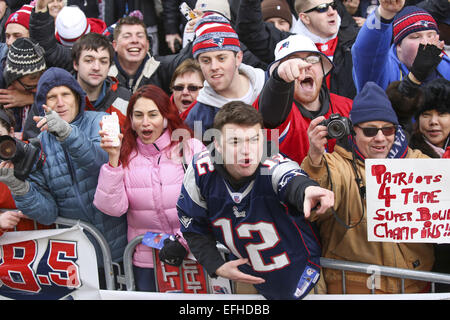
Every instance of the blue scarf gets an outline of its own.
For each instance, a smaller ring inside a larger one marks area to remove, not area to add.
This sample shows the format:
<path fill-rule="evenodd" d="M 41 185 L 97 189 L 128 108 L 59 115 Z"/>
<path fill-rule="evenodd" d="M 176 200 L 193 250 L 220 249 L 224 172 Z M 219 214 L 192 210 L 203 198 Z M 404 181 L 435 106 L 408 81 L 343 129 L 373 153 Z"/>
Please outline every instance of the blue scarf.
<path fill-rule="evenodd" d="M 398 159 L 407 157 L 408 146 L 408 142 L 403 130 L 399 124 L 395 134 L 394 142 L 386 158 L 391 159 Z M 348 136 L 349 143 L 355 152 L 356 158 L 364 162 L 366 157 L 364 157 L 354 141 L 353 134 Z"/>

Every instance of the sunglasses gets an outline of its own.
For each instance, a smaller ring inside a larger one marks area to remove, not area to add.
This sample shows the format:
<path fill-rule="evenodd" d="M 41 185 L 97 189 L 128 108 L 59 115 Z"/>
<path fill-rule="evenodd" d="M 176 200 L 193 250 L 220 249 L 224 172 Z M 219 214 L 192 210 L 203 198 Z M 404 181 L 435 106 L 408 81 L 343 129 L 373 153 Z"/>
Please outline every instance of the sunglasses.
<path fill-rule="evenodd" d="M 22 83 L 20 79 L 17 79 L 18 83 L 26 90 L 24 91 L 31 91 L 37 88 L 37 84 L 35 85 L 27 85 L 23 83 Z"/>
<path fill-rule="evenodd" d="M 306 62 L 310 64 L 315 64 L 319 62 L 320 62 L 320 57 L 317 55 L 311 55 L 304 58 L 299 58 Z"/>
<path fill-rule="evenodd" d="M 395 126 L 384 127 L 380 128 L 374 127 L 362 127 L 355 125 L 358 127 L 362 130 L 363 134 L 367 137 L 375 137 L 378 133 L 379 130 L 381 130 L 384 136 L 389 136 L 393 135 L 396 131 L 397 127 Z"/>
<path fill-rule="evenodd" d="M 317 6 L 308 10 L 304 11 L 304 13 L 308 13 L 314 11 L 318 11 L 316 12 L 322 13 L 327 12 L 329 7 L 330 7 L 335 10 L 337 9 L 337 5 L 335 1 L 334 1 L 330 3 L 324 3 Z"/>
<path fill-rule="evenodd" d="M 186 86 L 188 90 L 188 91 L 193 92 L 197 91 L 202 88 L 203 88 L 202 86 L 188 85 L 189 86 L 176 85 L 172 87 L 173 92 L 174 91 L 183 91 Z"/>

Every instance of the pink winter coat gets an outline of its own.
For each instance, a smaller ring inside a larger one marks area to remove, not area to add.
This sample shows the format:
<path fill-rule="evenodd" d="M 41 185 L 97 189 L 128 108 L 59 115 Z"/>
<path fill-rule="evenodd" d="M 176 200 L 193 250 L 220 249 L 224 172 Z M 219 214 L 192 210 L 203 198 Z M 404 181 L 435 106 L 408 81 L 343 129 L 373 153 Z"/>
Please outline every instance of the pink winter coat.
<path fill-rule="evenodd" d="M 178 146 L 170 148 L 170 135 L 167 130 L 152 144 L 145 145 L 137 137 L 137 152 L 132 153 L 127 167 L 125 168 L 121 165 L 115 168 L 106 163 L 102 166 L 94 199 L 94 205 L 101 211 L 112 216 L 120 216 L 127 213 L 128 229 L 128 241 L 149 231 L 171 234 L 181 234 L 176 205 L 180 193 L 184 175 L 184 169 L 177 154 Z M 139 243 L 133 257 L 133 264 L 139 267 L 149 268 L 153 267 L 152 249 Z M 207 148 L 197 139 L 190 139 L 183 148 L 186 160 L 189 164 L 194 154 Z M 185 239 L 180 238 L 180 243 L 187 247 Z"/>

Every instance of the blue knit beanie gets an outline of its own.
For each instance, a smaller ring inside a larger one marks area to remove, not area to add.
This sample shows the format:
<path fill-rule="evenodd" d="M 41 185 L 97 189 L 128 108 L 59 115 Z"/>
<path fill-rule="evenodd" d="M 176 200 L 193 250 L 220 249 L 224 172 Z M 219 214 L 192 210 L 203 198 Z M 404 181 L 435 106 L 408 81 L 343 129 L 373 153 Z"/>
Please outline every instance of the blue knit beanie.
<path fill-rule="evenodd" d="M 405 6 L 395 17 L 393 23 L 393 28 L 394 44 L 398 44 L 407 36 L 412 33 L 421 31 L 430 30 L 434 30 L 439 34 L 439 30 L 436 22 L 431 14 L 421 8 L 414 6 Z"/>
<path fill-rule="evenodd" d="M 386 121 L 398 125 L 398 118 L 385 91 L 374 82 L 367 82 L 362 89 L 356 96 L 353 101 L 352 109 L 350 112 L 350 119 L 353 125 L 370 121 Z"/>

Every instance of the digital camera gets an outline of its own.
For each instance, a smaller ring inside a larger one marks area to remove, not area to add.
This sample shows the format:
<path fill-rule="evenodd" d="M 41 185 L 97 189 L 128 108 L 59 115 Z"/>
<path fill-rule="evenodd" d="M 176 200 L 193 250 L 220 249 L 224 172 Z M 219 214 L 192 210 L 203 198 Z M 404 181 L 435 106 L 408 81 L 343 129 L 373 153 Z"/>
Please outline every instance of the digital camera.
<path fill-rule="evenodd" d="M 327 139 L 339 139 L 350 134 L 351 130 L 351 123 L 350 119 L 347 118 L 339 115 L 340 114 L 331 114 L 329 118 L 325 120 L 318 124 L 328 127 L 327 128 Z"/>
<path fill-rule="evenodd" d="M 2 135 L 4 136 L 0 136 L 0 159 L 5 161 L 10 160 L 14 165 L 14 173 L 15 177 L 19 179 L 24 181 L 29 175 L 34 165 L 40 157 L 40 148 L 36 146 L 36 143 L 24 143 L 24 142 L 7 135 Z"/>

